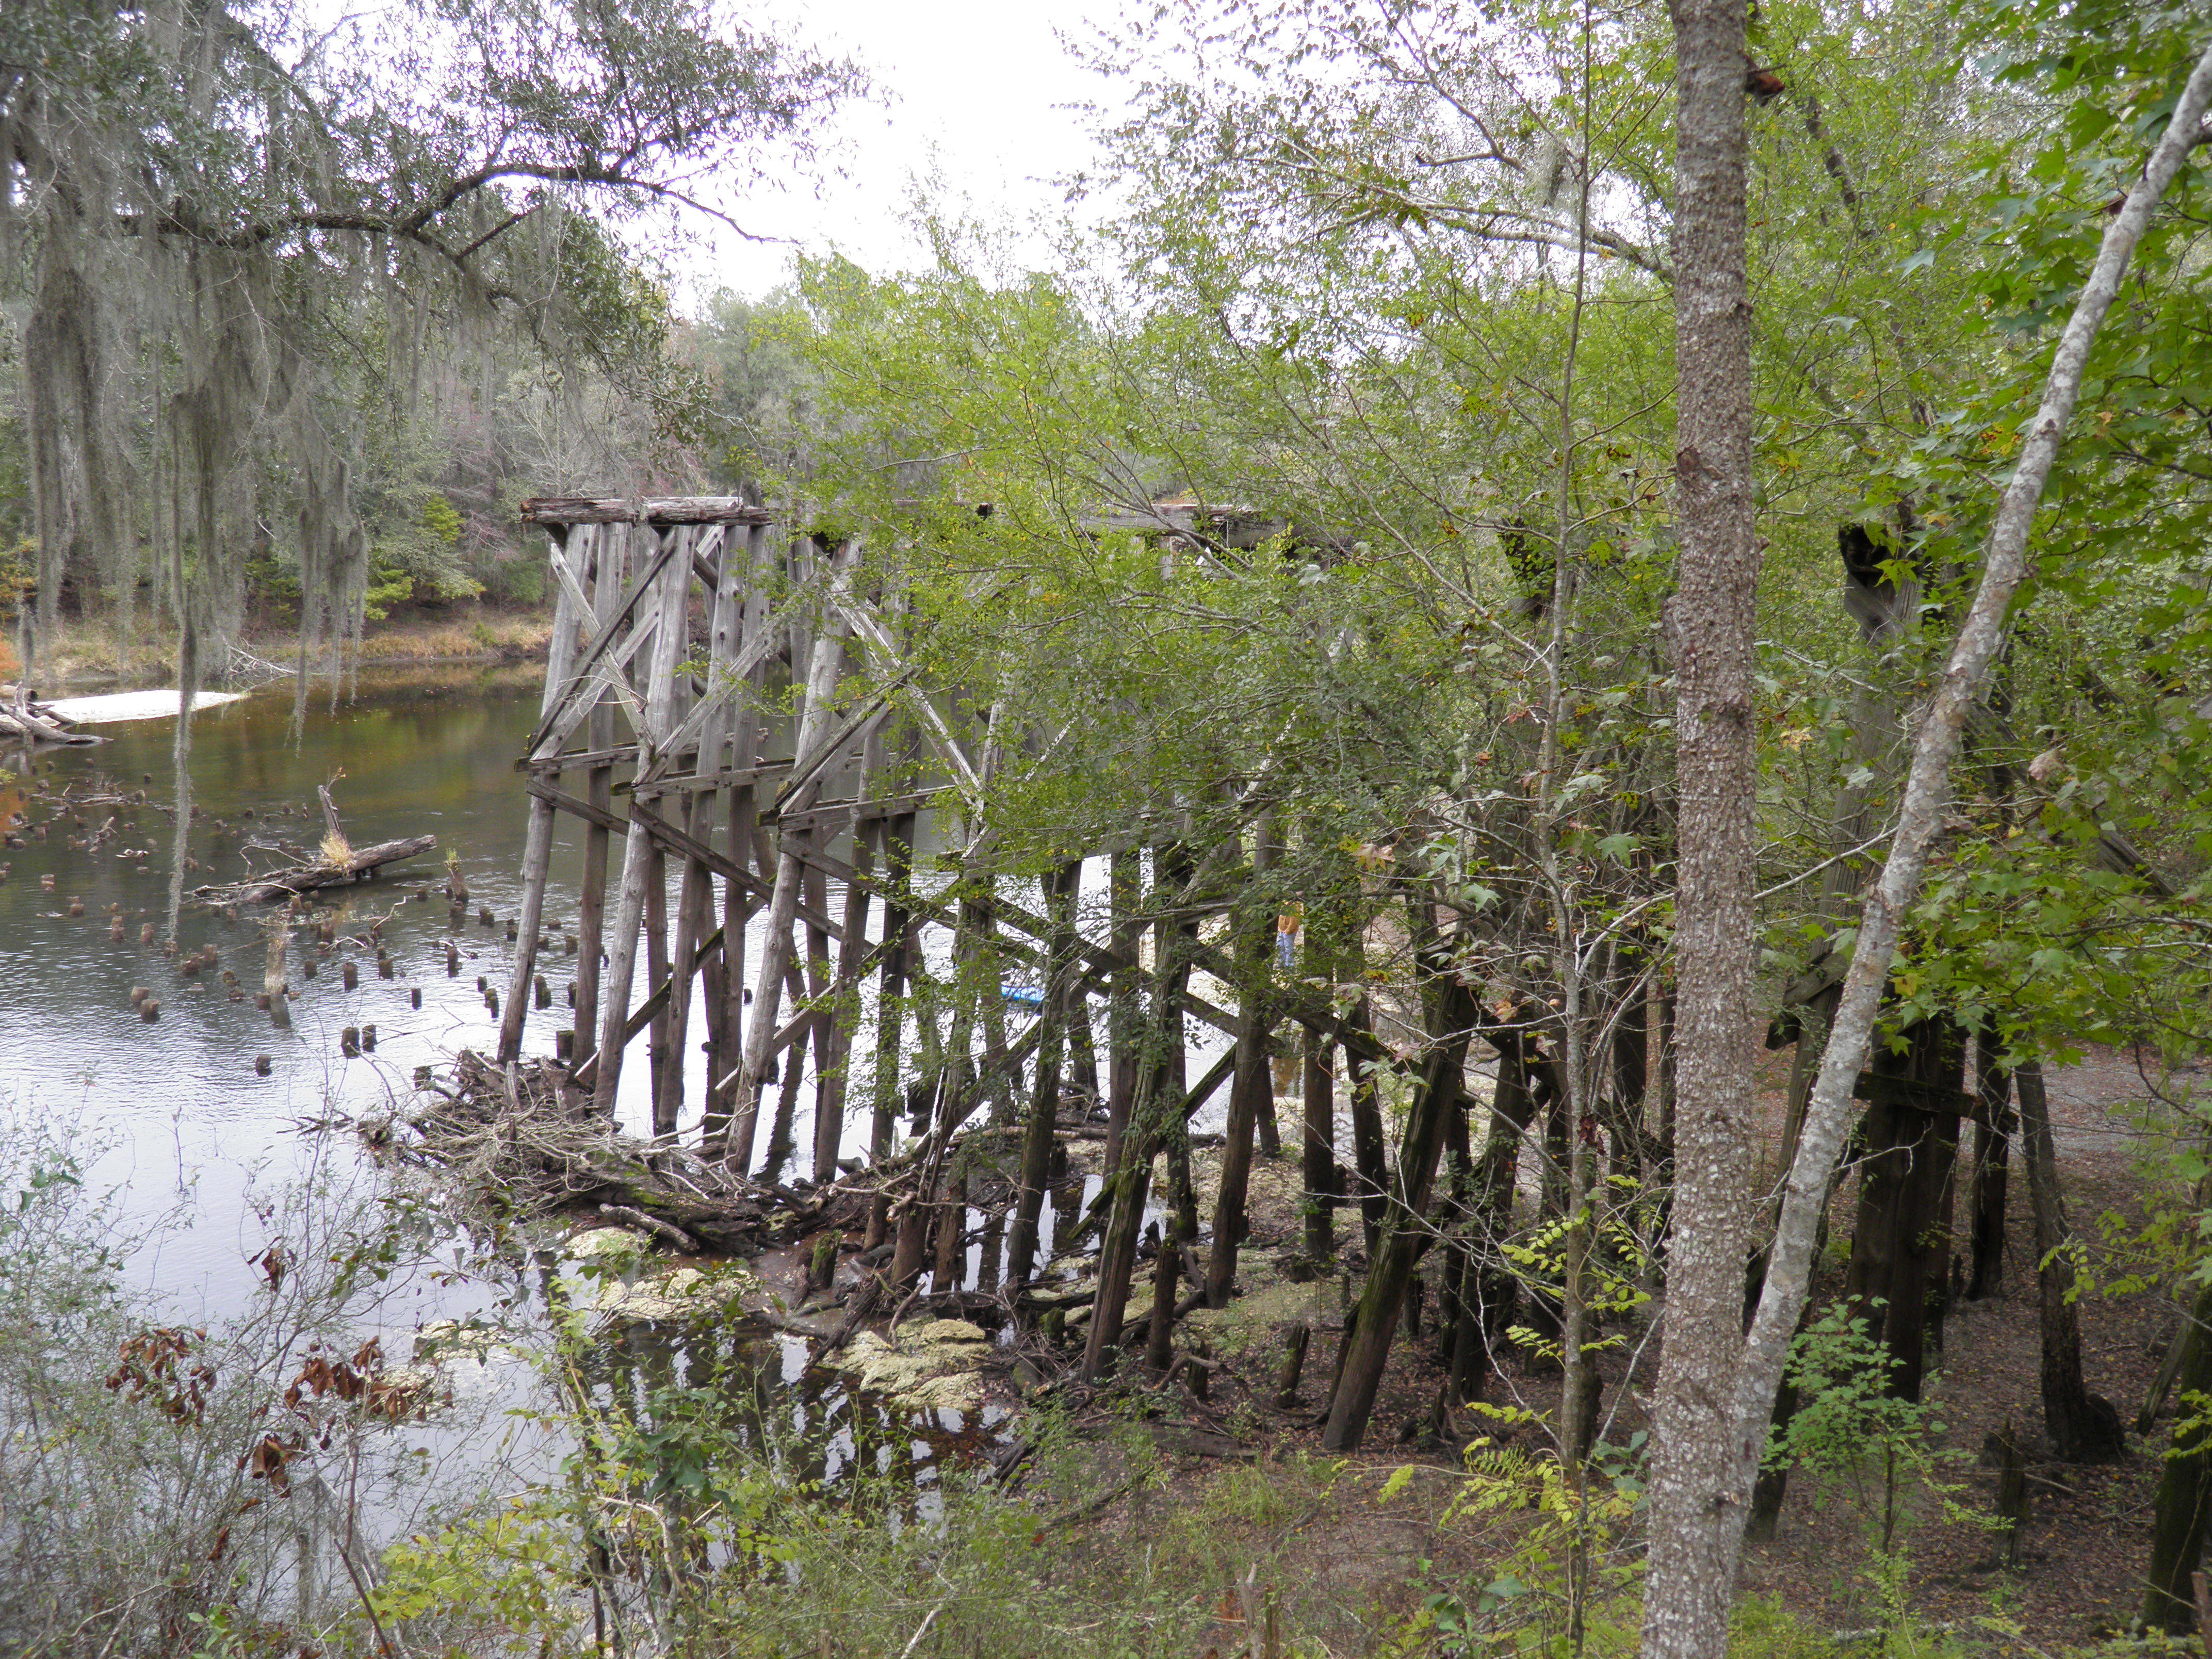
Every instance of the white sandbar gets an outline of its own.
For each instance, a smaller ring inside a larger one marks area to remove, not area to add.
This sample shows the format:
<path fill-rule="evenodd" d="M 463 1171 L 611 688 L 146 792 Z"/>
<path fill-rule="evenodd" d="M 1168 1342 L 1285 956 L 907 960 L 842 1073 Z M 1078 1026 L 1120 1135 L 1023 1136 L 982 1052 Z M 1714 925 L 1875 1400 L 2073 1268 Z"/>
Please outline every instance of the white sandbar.
<path fill-rule="evenodd" d="M 173 717 L 180 714 L 180 694 L 175 688 L 61 699 L 46 705 L 58 717 L 74 723 L 90 725 Z M 194 698 L 195 711 L 239 700 L 245 694 L 203 690 Z"/>

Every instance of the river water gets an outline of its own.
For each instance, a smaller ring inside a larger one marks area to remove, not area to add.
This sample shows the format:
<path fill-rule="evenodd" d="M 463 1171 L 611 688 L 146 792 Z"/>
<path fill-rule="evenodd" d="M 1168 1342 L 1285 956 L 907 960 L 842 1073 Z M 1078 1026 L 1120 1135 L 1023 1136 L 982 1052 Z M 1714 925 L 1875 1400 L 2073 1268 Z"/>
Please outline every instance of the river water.
<path fill-rule="evenodd" d="M 314 789 L 329 782 L 353 845 L 434 833 L 437 850 L 327 898 L 338 942 L 319 956 L 307 928 L 292 930 L 289 1028 L 258 1009 L 270 906 L 245 906 L 234 916 L 187 897 L 167 956 L 174 819 L 173 715 L 99 726 L 101 744 L 9 756 L 0 768 L 0 823 L 25 815 L 0 882 L 0 1109 L 64 1137 L 84 1164 L 88 1186 L 115 1194 L 128 1236 L 144 1237 L 129 1271 L 181 1323 L 242 1310 L 264 1289 L 255 1259 L 289 1224 L 283 1201 L 311 1176 L 325 1186 L 370 1186 L 376 1177 L 351 1136 L 301 1126 L 406 1105 L 416 1069 L 496 1043 L 496 1022 L 477 981 L 507 994 L 513 958 L 504 922 L 517 911 L 527 798 L 513 763 L 538 719 L 543 668 L 466 666 L 362 673 L 356 695 L 334 708 L 322 687 L 295 733 L 291 687 L 281 684 L 194 714 L 188 887 L 230 882 L 286 859 L 246 852 L 255 840 L 314 848 L 323 830 Z M 404 1362 L 422 1325 L 509 1305 L 536 1273 L 459 1272 L 472 1253 L 459 1233 L 392 1273 L 366 1330 Z M 854 1448 L 834 1420 L 860 1411 L 902 1432 L 895 1414 L 805 1374 L 805 1352 L 793 1340 L 760 1340 L 758 1381 L 792 1426 L 828 1431 L 817 1448 L 829 1471 Z M 546 902 L 547 927 L 556 939 L 574 917 L 583 832 L 563 817 Z M 525 1050 L 550 1052 L 554 1028 L 573 1018 L 562 994 L 574 959 L 540 953 L 555 1006 L 531 1015 Z M 945 1420 L 912 1423 L 915 1467 L 971 1440 L 979 1425 Z M 641 1043 L 624 1073 L 621 1121 L 639 1132 L 650 1118 Z M 440 888 L 446 854 L 457 856 L 473 896 L 465 915 L 453 915 Z M 705 1081 L 698 1029 L 688 1036 L 687 1127 L 696 1123 Z M 341 1031 L 373 1026 L 374 1051 L 343 1054 Z M 392 976 L 379 974 L 377 945 L 357 940 L 379 917 Z M 130 1000 L 137 987 L 160 1000 L 160 1018 L 143 1022 Z M 75 805 L 117 792 L 145 794 L 141 805 Z M 811 1089 L 802 1095 L 795 1143 L 810 1145 Z M 179 963 L 212 945 L 216 965 L 188 975 Z M 866 1113 L 854 1112 L 848 1150 L 866 1137 Z"/>
<path fill-rule="evenodd" d="M 315 848 L 323 831 L 314 786 L 328 781 L 355 845 L 435 833 L 439 850 L 331 897 L 339 941 L 308 978 L 313 934 L 295 928 L 289 959 L 291 1024 L 283 1030 L 253 1002 L 264 979 L 265 906 L 245 907 L 234 919 L 186 897 L 176 932 L 177 957 L 165 956 L 174 831 L 173 716 L 97 726 L 102 744 L 37 753 L 34 778 L 0 771 L 0 819 L 21 811 L 49 830 L 1 854 L 12 866 L 0 887 L 0 1083 L 19 1113 L 73 1127 L 95 1184 L 118 1188 L 134 1222 L 184 1209 L 142 1270 L 191 1316 L 221 1312 L 253 1288 L 241 1265 L 267 1242 L 259 1231 L 267 1194 L 325 1153 L 298 1123 L 404 1102 L 415 1067 L 493 1041 L 496 1024 L 476 984 L 480 974 L 504 994 L 512 958 L 502 927 L 452 918 L 443 900 L 415 896 L 441 880 L 440 856 L 454 853 L 477 899 L 503 918 L 517 909 L 516 860 L 526 807 L 512 763 L 534 720 L 543 671 L 469 667 L 362 678 L 359 698 L 334 710 L 320 701 L 294 739 L 290 689 L 282 684 L 194 714 L 189 887 L 232 881 L 283 860 L 243 851 L 255 839 Z M 79 849 L 118 808 L 85 806 L 80 824 L 52 802 L 115 791 L 145 793 L 97 849 Z M 375 1026 L 376 1050 L 348 1059 L 339 1050 L 343 1028 Z M 395 976 L 380 977 L 375 947 L 352 942 L 378 916 Z M 145 1023 L 129 1000 L 134 987 L 150 989 L 161 1006 L 158 1021 Z M 189 975 L 178 964 L 211 945 L 217 963 Z M 461 950 L 460 973 L 447 976 L 444 944 Z M 576 851 L 563 848 L 572 892 Z M 349 961 L 358 988 L 343 988 Z"/>

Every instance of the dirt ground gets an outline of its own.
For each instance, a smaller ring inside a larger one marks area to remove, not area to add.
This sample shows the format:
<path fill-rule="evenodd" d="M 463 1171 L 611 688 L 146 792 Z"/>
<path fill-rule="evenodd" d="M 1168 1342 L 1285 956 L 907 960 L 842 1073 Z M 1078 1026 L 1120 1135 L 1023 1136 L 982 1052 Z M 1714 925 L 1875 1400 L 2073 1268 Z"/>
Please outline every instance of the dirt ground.
<path fill-rule="evenodd" d="M 2028 1450 L 2032 1514 L 2019 1571 L 2001 1567 L 1989 1532 L 1923 1492 L 1905 1536 L 1911 1568 L 1906 1595 L 1919 1620 L 1989 1640 L 1978 1619 L 2008 1620 L 2039 1647 L 2080 1644 L 2123 1628 L 2140 1606 L 2152 1503 L 2173 1409 L 2171 1401 L 2148 1439 L 2130 1434 L 2128 1456 L 2105 1467 L 2058 1464 L 2044 1442 L 2039 1382 L 2040 1352 L 2031 1216 L 2015 1149 L 2002 1281 L 1994 1297 L 1954 1304 L 1925 1396 L 1941 1406 L 1937 1476 L 1968 1516 L 1990 1510 L 1996 1474 L 1977 1460 L 1985 1437 L 2009 1422 Z M 1364 1450 L 1329 1498 L 1294 1506 L 1296 1516 L 1224 1519 L 1223 1540 L 1265 1561 L 1265 1577 L 1290 1591 L 1338 1651 L 1356 1651 L 1389 1614 L 1410 1610 L 1426 1589 L 1483 1571 L 1506 1547 L 1505 1528 L 1443 1523 L 1457 1482 L 1455 1450 L 1419 1443 L 1443 1376 L 1426 1333 L 1395 1351 Z M 1177 1329 L 1178 1349 L 1201 1338 L 1220 1363 L 1205 1404 L 1178 1396 L 1153 1431 L 1194 1499 L 1239 1458 L 1297 1468 L 1301 1453 L 1320 1461 L 1319 1424 L 1346 1294 L 1341 1278 L 1299 1285 L 1284 1277 L 1299 1242 L 1296 1165 L 1261 1159 L 1255 1168 L 1252 1238 L 1239 1263 L 1243 1295 L 1223 1314 L 1194 1313 Z M 2050 1100 L 2073 1226 L 2094 1249 L 2101 1216 L 2136 1218 L 2155 1193 L 2152 1143 L 2134 1115 L 2148 1090 L 2130 1057 L 2098 1051 L 2048 1074 Z M 1741 1592 L 1776 1599 L 1810 1626 L 1832 1632 L 1865 1629 L 1881 1617 L 1865 1511 L 1847 1492 L 1802 1474 L 1792 1479 L 1776 1540 L 1746 1549 Z M 2178 1320 L 2173 1303 L 2156 1293 L 2084 1297 L 2080 1310 L 2086 1379 L 2131 1425 Z M 1629 1378 L 1619 1359 L 1607 1361 L 1607 1438 L 1618 1443 L 1644 1426 L 1656 1357 L 1646 1350 Z M 1285 1330 L 1303 1320 L 1315 1331 L 1298 1405 L 1286 1412 L 1273 1405 Z M 1547 1408 L 1556 1400 L 1557 1376 L 1509 1375 L 1492 1382 Z M 1153 1525 L 1146 1498 L 1123 1500 L 1101 1517 L 1109 1535 Z M 1410 1462 L 1431 1468 L 1389 1505 L 1374 1501 L 1388 1474 Z M 1778 1125 L 1784 1073 L 1779 1056 L 1766 1076 L 1769 1109 Z M 1855 1187 L 1838 1194 L 1836 1237 L 1847 1238 Z M 1201 1189 L 1212 1183 L 1212 1157 L 1201 1151 L 1194 1170 Z M 1357 1240 L 1357 1213 L 1340 1214 L 1340 1236 Z M 1963 1256 L 1967 1204 L 1960 1202 L 1954 1248 Z M 1149 1304 L 1147 1268 L 1131 1315 Z M 1463 1431 L 1484 1426 L 1462 1413 Z"/>

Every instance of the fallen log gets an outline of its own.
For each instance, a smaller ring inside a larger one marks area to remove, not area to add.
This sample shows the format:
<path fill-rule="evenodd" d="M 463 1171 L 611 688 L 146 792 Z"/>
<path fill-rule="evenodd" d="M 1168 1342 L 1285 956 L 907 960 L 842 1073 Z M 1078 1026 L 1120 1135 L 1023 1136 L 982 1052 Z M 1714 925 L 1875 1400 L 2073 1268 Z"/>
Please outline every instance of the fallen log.
<path fill-rule="evenodd" d="M 28 741 L 82 746 L 97 744 L 105 739 L 70 728 L 47 710 L 29 699 L 20 687 L 10 688 L 7 706 L 0 708 L 0 736 L 20 738 Z"/>
<path fill-rule="evenodd" d="M 195 888 L 193 897 L 214 904 L 239 903 L 289 898 L 301 893 L 355 883 L 385 865 L 420 855 L 436 847 L 437 836 L 427 834 L 352 850 L 341 860 L 324 860 L 264 873 L 237 884 Z"/>

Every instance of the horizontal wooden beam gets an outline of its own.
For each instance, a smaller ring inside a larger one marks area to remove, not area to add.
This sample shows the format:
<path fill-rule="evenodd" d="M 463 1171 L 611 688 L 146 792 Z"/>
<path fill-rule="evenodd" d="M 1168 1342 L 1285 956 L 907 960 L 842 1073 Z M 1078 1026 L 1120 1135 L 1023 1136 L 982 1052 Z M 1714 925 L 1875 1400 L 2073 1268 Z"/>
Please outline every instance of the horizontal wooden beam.
<path fill-rule="evenodd" d="M 1871 1103 L 1884 1103 L 1936 1115 L 1956 1115 L 1983 1121 L 1987 1112 L 1978 1093 L 1960 1091 L 1945 1086 L 1878 1073 L 1862 1073 L 1853 1084 L 1853 1097 Z"/>
<path fill-rule="evenodd" d="M 788 759 L 766 761 L 750 767 L 663 777 L 653 781 L 653 787 L 670 794 L 692 791 L 715 790 L 755 783 L 769 776 L 788 770 L 793 763 Z M 627 780 L 614 786 L 616 793 L 628 793 L 634 785 Z"/>
<path fill-rule="evenodd" d="M 601 750 L 565 752 L 538 758 L 525 757 L 515 763 L 515 770 L 531 774 L 557 773 L 564 769 L 610 765 L 635 761 L 639 746 L 632 742 Z"/>
<path fill-rule="evenodd" d="M 642 825 L 667 850 L 696 860 L 760 901 L 770 897 L 773 889 L 753 872 L 738 866 L 721 853 L 639 804 L 633 802 L 630 818 Z M 618 836 L 626 836 L 630 822 L 532 776 L 528 781 L 528 792 L 554 805 Z M 796 911 L 799 918 L 836 939 L 842 940 L 842 926 L 801 902 Z"/>
<path fill-rule="evenodd" d="M 869 822 L 912 814 L 928 806 L 947 793 L 956 793 L 951 786 L 939 786 L 907 794 L 825 802 L 787 813 L 778 814 L 770 810 L 763 810 L 757 820 L 763 823 L 808 829 L 861 822 Z"/>
<path fill-rule="evenodd" d="M 750 504 L 738 497 L 696 496 L 662 498 L 532 498 L 522 502 L 520 514 L 523 522 L 543 525 L 617 524 L 676 525 L 690 524 L 768 525 L 777 522 L 778 514 Z"/>

